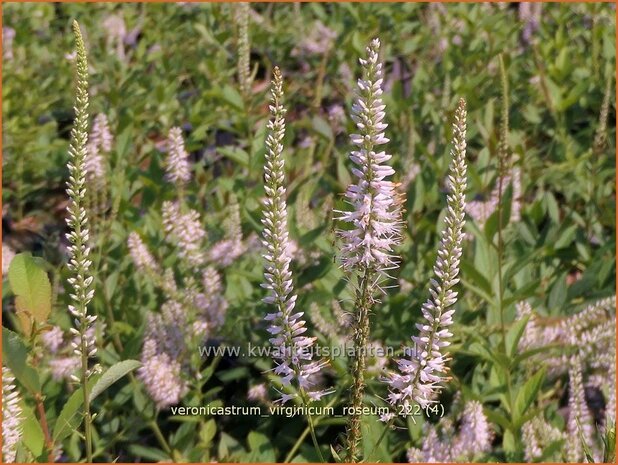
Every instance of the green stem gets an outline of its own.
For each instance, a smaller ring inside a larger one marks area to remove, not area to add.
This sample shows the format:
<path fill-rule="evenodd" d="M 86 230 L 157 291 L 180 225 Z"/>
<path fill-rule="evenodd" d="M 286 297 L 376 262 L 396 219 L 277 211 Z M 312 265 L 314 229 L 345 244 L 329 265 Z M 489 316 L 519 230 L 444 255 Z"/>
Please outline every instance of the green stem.
<path fill-rule="evenodd" d="M 320 459 L 321 463 L 325 463 L 326 462 L 323 456 L 315 433 L 315 429 L 313 421 L 311 415 L 307 412 L 307 417 L 308 423 L 311 433 L 313 443 L 316 450 Z"/>
<path fill-rule="evenodd" d="M 170 447 L 160 429 L 155 419 L 148 421 L 149 426 L 152 430 L 159 443 L 166 453 L 169 455 L 173 462 L 175 461 L 172 455 L 172 451 Z"/>
<path fill-rule="evenodd" d="M 288 463 L 290 462 L 308 434 L 310 434 L 312 429 L 311 424 L 308 425 L 303 432 L 296 441 L 284 459 L 284 463 Z M 338 399 L 338 395 L 327 404 L 326 408 L 330 407 L 336 403 Z M 323 416 L 319 416 L 313 425 L 314 428 L 319 425 L 319 424 L 324 417 Z M 322 457 L 322 461 L 325 462 L 325 461 Z"/>
<path fill-rule="evenodd" d="M 502 341 L 502 345 L 506 355 L 506 332 L 504 319 L 503 296 L 504 289 L 503 291 L 504 282 L 503 284 L 502 265 L 503 244 L 502 227 L 503 229 L 502 206 L 503 182 L 504 174 L 501 168 L 499 176 L 498 207 L 498 243 L 497 247 L 498 285 L 498 301 Z"/>
<path fill-rule="evenodd" d="M 347 460 L 351 462 L 357 462 L 358 448 L 361 437 L 361 413 L 365 386 L 364 373 L 366 366 L 366 355 L 365 351 L 369 332 L 369 312 L 371 300 L 370 289 L 370 282 L 373 274 L 369 268 L 366 268 L 360 284 L 360 288 L 357 294 L 356 305 L 358 309 L 357 314 L 356 324 L 354 332 L 354 356 L 353 375 L 354 383 L 352 387 L 351 406 L 352 410 L 349 422 L 347 428 Z"/>
<path fill-rule="evenodd" d="M 498 300 L 501 334 L 501 341 L 502 349 L 505 355 L 508 356 L 508 351 L 506 341 L 506 328 L 504 318 L 504 307 L 503 303 L 504 297 L 504 286 L 502 269 L 503 249 L 504 246 L 502 232 L 503 227 L 502 214 L 502 202 L 503 180 L 504 176 L 501 171 L 499 179 L 498 208 L 498 238 L 497 255 L 498 277 Z M 508 407 L 511 409 L 512 403 L 512 386 L 510 370 L 505 370 L 507 389 L 507 399 L 509 403 Z"/>
<path fill-rule="evenodd" d="M 289 463 L 293 458 L 295 454 L 306 437 L 311 431 L 311 430 L 310 426 L 307 426 L 303 432 L 296 441 L 292 448 L 286 456 L 284 460 L 284 463 Z"/>
<path fill-rule="evenodd" d="M 86 458 L 86 463 L 92 463 L 92 432 L 91 428 L 92 418 L 90 409 L 90 405 L 88 385 L 88 378 L 87 374 L 88 368 L 88 356 L 87 352 L 88 348 L 85 339 L 85 335 L 82 334 L 81 342 L 82 372 L 82 380 L 83 400 L 85 416 L 84 417 L 84 430 L 85 436 Z M 86 323 L 84 320 L 81 327 L 85 327 Z"/>

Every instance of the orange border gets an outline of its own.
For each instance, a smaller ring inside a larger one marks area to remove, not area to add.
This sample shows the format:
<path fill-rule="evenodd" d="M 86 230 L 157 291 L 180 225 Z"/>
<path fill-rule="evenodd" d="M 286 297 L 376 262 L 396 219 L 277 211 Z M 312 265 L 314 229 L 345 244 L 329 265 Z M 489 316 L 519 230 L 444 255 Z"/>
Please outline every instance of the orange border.
<path fill-rule="evenodd" d="M 410 0 L 398 1 L 388 0 L 362 0 L 354 2 L 343 0 L 293 0 L 289 1 L 283 0 L 276 0 L 266 1 L 258 0 L 250 3 L 499 3 L 492 0 L 446 0 L 440 1 L 432 0 L 424 1 Z M 103 1 L 89 0 L 58 0 L 54 3 L 176 3 L 168 0 L 107 0 Z M 530 3 L 612 3 L 617 4 L 618 0 L 611 2 L 605 2 L 601 0 L 585 0 L 581 1 L 569 0 L 565 1 L 555 0 L 531 0 Z M 187 3 L 241 3 L 241 0 L 212 0 L 208 1 L 194 0 L 187 0 Z M 0 27 L 3 27 L 3 3 L 27 3 L 22 0 L 0 0 Z M 615 168 L 618 173 L 618 130 L 615 135 L 615 145 L 617 149 L 615 156 Z M 615 96 L 618 96 L 618 69 L 615 62 Z M 0 60 L 0 106 L 2 102 L 2 60 Z M 2 154 L 3 134 L 0 132 L 0 162 L 2 161 Z M 53 3 L 47 0 L 29 0 L 28 3 Z M 131 465 L 137 462 L 114 462 L 114 465 Z M 618 50 L 618 27 L 615 31 L 615 44 Z M 618 210 L 616 210 L 616 199 L 614 199 L 616 224 L 618 225 Z M 3 121 L 3 115 L 0 108 L 0 128 Z M 616 248 L 618 251 L 618 233 L 615 239 Z M 281 462 L 265 463 L 263 465 L 275 465 Z M 3 282 L 0 280 L 0 295 L 2 292 Z M 77 463 L 66 462 L 67 465 L 82 465 Z M 615 12 L 617 24 L 618 22 L 618 7 Z M 3 172 L 2 163 L 0 164 L 0 178 Z M 616 189 L 618 192 L 618 176 L 615 182 Z M 508 462 L 517 465 L 524 465 L 524 463 Z M 0 34 L 0 49 L 2 49 L 2 38 Z M 618 289 L 618 273 L 616 279 L 616 289 Z M 618 337 L 618 321 L 616 327 L 616 334 Z M 173 462 L 158 462 L 171 465 Z M 0 231 L 0 242 L 4 232 Z M 618 396 L 618 382 L 615 388 Z M 0 195 L 2 195 L 2 185 L 0 185 Z M 2 322 L 2 316 L 0 312 L 0 325 Z M 0 363 L 2 360 L 2 353 L 0 353 Z M 0 343 L 3 337 L 0 332 Z M 109 462 L 98 462 L 113 465 Z M 615 443 L 618 447 L 618 437 Z M 228 464 L 220 461 L 221 465 Z M 0 265 L 3 260 L 0 256 Z M 616 127 L 618 129 L 618 120 Z M 618 360 L 616 365 L 618 369 Z M 229 463 L 234 465 L 237 463 Z"/>

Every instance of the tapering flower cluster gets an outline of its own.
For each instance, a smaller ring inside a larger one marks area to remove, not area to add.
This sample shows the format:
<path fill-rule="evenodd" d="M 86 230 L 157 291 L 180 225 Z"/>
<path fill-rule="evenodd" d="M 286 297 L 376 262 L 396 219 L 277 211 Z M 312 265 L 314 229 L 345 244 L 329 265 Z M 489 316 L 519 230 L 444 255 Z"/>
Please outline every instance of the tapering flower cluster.
<path fill-rule="evenodd" d="M 537 416 L 523 424 L 522 429 L 522 435 L 524 447 L 525 460 L 530 463 L 535 462 L 542 458 L 545 451 L 551 444 L 564 439 L 564 434 L 557 428 L 550 424 L 541 416 Z M 548 460 L 549 456 L 544 458 Z"/>
<path fill-rule="evenodd" d="M 49 360 L 49 366 L 52 377 L 55 381 L 74 380 L 75 373 L 78 371 L 81 366 L 81 358 L 76 355 L 70 355 L 66 356 L 58 356 Z"/>
<path fill-rule="evenodd" d="M 266 193 L 262 222 L 264 226 L 263 234 L 264 258 L 266 262 L 264 276 L 266 282 L 262 286 L 268 290 L 268 295 L 263 302 L 274 306 L 275 311 L 266 315 L 265 319 L 269 324 L 268 331 L 272 336 L 269 340 L 276 349 L 274 355 L 276 366 L 274 372 L 281 377 L 283 386 L 288 387 L 294 383 L 302 397 L 306 392 L 310 400 L 319 399 L 328 392 L 312 390 L 312 382 L 310 378 L 318 373 L 325 364 L 321 361 L 313 361 L 310 349 L 316 338 L 303 336 L 307 329 L 302 318 L 303 312 L 294 312 L 297 296 L 293 293 L 292 274 L 290 269 L 289 240 L 287 225 L 287 214 L 283 146 L 285 127 L 283 100 L 283 79 L 279 69 L 275 67 L 271 91 L 272 99 L 270 110 L 272 118 L 268 124 L 269 133 L 266 139 L 265 189 Z M 298 395 L 297 393 L 283 393 L 280 402 L 284 403 Z"/>
<path fill-rule="evenodd" d="M 122 16 L 114 14 L 106 17 L 103 23 L 103 28 L 106 33 L 106 45 L 108 52 L 115 53 L 119 60 L 123 61 L 126 59 L 125 50 L 125 40 L 127 36 L 126 24 Z"/>
<path fill-rule="evenodd" d="M 607 143 L 607 125 L 612 87 L 612 80 L 610 77 L 607 81 L 599 117 L 598 125 L 595 134 L 593 145 L 593 154 L 597 156 L 601 155 Z"/>
<path fill-rule="evenodd" d="M 60 348 L 63 344 L 64 340 L 64 334 L 62 330 L 59 326 L 54 326 L 49 330 L 44 332 L 41 336 L 41 341 L 45 347 L 51 354 L 55 354 Z"/>
<path fill-rule="evenodd" d="M 161 314 L 149 314 L 147 322 L 141 358 L 142 364 L 138 371 L 138 377 L 144 384 L 146 390 L 157 406 L 160 409 L 179 403 L 188 388 L 183 376 L 183 358 L 182 354 L 186 352 L 187 322 L 186 310 L 178 302 L 168 301 L 163 305 Z"/>
<path fill-rule="evenodd" d="M 486 417 L 483 412 L 482 405 L 477 401 L 470 401 L 465 405 L 461 421 L 460 431 L 458 436 L 453 442 L 451 454 L 456 460 L 472 461 L 476 455 L 490 450 L 494 434 Z"/>
<path fill-rule="evenodd" d="M 186 150 L 182 133 L 182 129 L 178 127 L 174 127 L 169 131 L 168 140 L 168 154 L 165 165 L 166 173 L 166 177 L 168 181 L 178 186 L 184 186 L 191 179 L 191 167 L 189 161 L 189 156 Z"/>
<path fill-rule="evenodd" d="M 586 384 L 594 386 L 605 392 L 606 400 L 605 417 L 615 418 L 615 356 L 616 352 L 615 323 L 615 312 L 616 298 L 613 296 L 593 303 L 580 312 L 556 322 L 552 320 L 545 320 L 533 311 L 527 302 L 517 303 L 517 318 L 529 317 L 528 321 L 519 344 L 519 351 L 535 350 L 546 348 L 543 352 L 527 357 L 527 363 L 532 364 L 542 363 L 549 367 L 550 376 L 559 376 L 568 371 L 575 382 L 571 390 L 573 394 L 582 395 L 579 391 L 579 378 L 586 376 Z M 574 364 L 580 366 L 574 368 Z"/>
<path fill-rule="evenodd" d="M 111 152 L 113 141 L 113 137 L 109 127 L 109 123 L 106 115 L 101 113 L 95 117 L 88 141 L 85 162 L 86 177 L 89 182 L 93 182 L 98 186 L 105 182 L 106 172 L 107 172 L 105 155 L 107 155 Z"/>
<path fill-rule="evenodd" d="M 248 391 L 247 395 L 247 399 L 253 401 L 264 403 L 268 403 L 268 393 L 266 385 L 264 383 L 260 383 L 251 387 Z"/>
<path fill-rule="evenodd" d="M 318 20 L 311 25 L 309 34 L 304 36 L 304 37 L 292 51 L 292 56 L 313 55 L 323 55 L 329 52 L 335 42 L 337 36 L 337 32 L 328 27 Z"/>
<path fill-rule="evenodd" d="M 367 49 L 367 59 L 360 59 L 364 74 L 357 84 L 359 93 L 352 108 L 352 118 L 359 130 L 359 134 L 351 134 L 351 141 L 358 149 L 351 152 L 350 159 L 357 165 L 351 170 L 358 180 L 349 186 L 344 196 L 352 207 L 352 211 L 340 212 L 339 219 L 350 224 L 351 229 L 339 231 L 339 236 L 343 239 L 342 252 L 342 262 L 345 270 L 360 269 L 368 269 L 383 272 L 396 266 L 397 258 L 393 248 L 401 242 L 401 218 L 400 197 L 396 192 L 394 183 L 385 179 L 394 174 L 394 170 L 385 163 L 392 157 L 383 151 L 376 152 L 376 147 L 389 142 L 384 133 L 387 125 L 384 121 L 385 115 L 385 106 L 382 100 L 383 66 L 378 60 L 380 43 L 378 39 L 374 39 Z"/>
<path fill-rule="evenodd" d="M 605 411 L 605 425 L 607 428 L 608 425 L 616 422 L 616 388 L 615 390 L 616 382 L 616 354 L 615 349 L 612 354 L 613 361 L 610 365 L 609 371 L 609 375 L 607 385 L 608 393 Z"/>
<path fill-rule="evenodd" d="M 443 349 L 451 343 L 447 340 L 453 335 L 448 328 L 453 322 L 454 309 L 449 309 L 457 300 L 457 293 L 451 289 L 458 283 L 459 265 L 462 252 L 463 228 L 465 221 L 466 159 L 466 111 L 465 102 L 462 98 L 459 102 L 455 115 L 452 157 L 448 180 L 450 192 L 447 198 L 447 213 L 445 217 L 445 227 L 442 232 L 438 255 L 434 269 L 435 278 L 431 280 L 430 297 L 422 306 L 422 312 L 426 321 L 416 325 L 420 332 L 418 336 L 412 338 L 415 345 L 410 358 L 398 360 L 399 373 L 393 373 L 387 379 L 391 392 L 388 398 L 392 404 L 408 404 L 415 401 L 424 407 L 433 402 L 440 389 L 440 383 L 446 380 L 446 366 L 447 356 Z"/>
<path fill-rule="evenodd" d="M 479 456 L 490 451 L 494 434 L 479 402 L 471 401 L 465 404 L 463 412 L 458 420 L 460 425 L 458 431 L 455 430 L 452 419 L 444 417 L 436 427 L 427 423 L 421 449 L 412 448 L 407 451 L 408 463 L 432 463 L 455 462 L 469 463 Z M 439 427 L 441 434 L 437 433 Z"/>
<path fill-rule="evenodd" d="M 23 419 L 22 412 L 20 405 L 20 396 L 14 384 L 15 379 L 10 369 L 3 366 L 2 372 L 2 453 L 3 463 L 14 463 L 16 459 L 17 445 L 22 435 L 22 428 L 21 423 Z"/>
<path fill-rule="evenodd" d="M 158 409 L 163 409 L 172 405 L 178 404 L 187 391 L 187 385 L 181 378 L 182 367 L 178 361 L 174 360 L 166 353 L 157 353 L 153 340 L 145 340 L 142 356 L 142 365 L 138 370 L 138 376 L 144 384 L 148 393 L 155 403 Z"/>
<path fill-rule="evenodd" d="M 545 353 L 529 358 L 532 363 L 541 359 L 549 366 L 554 374 L 564 373 L 569 364 L 571 355 L 576 353 L 583 364 L 593 369 L 598 369 L 604 374 L 612 367 L 615 350 L 615 317 L 613 313 L 617 299 L 613 296 L 590 304 L 583 310 L 556 323 L 552 321 L 548 325 L 535 313 L 527 302 L 521 302 L 517 304 L 517 310 L 518 318 L 530 316 L 519 344 L 520 350 L 536 349 L 553 345 L 559 347 L 559 351 L 555 354 Z"/>
<path fill-rule="evenodd" d="M 250 6 L 249 2 L 242 2 L 236 5 L 235 17 L 238 29 L 237 48 L 238 53 L 237 66 L 238 77 L 241 94 L 246 98 L 250 95 L 251 91 L 250 49 L 249 34 L 249 20 Z"/>
<path fill-rule="evenodd" d="M 569 391 L 568 406 L 569 410 L 567 426 L 567 432 L 568 440 L 567 457 L 569 462 L 581 462 L 584 458 L 582 440 L 590 447 L 593 448 L 594 440 L 594 428 L 592 416 L 586 401 L 583 380 L 581 361 L 578 356 L 573 356 L 570 362 L 569 371 Z"/>
<path fill-rule="evenodd" d="M 154 258 L 146 246 L 137 232 L 130 232 L 128 239 L 128 244 L 129 252 L 134 263 L 138 270 L 145 272 L 154 273 L 158 272 L 159 267 Z"/>
<path fill-rule="evenodd" d="M 88 330 L 96 319 L 96 315 L 88 315 L 87 306 L 94 296 L 94 290 L 92 286 L 93 278 L 88 272 L 92 263 L 89 258 L 90 250 L 88 246 L 89 237 L 87 212 L 84 207 L 84 199 L 86 195 L 86 173 L 85 168 L 88 116 L 88 65 L 84 43 L 78 24 L 74 22 L 73 27 L 76 39 L 76 70 L 77 80 L 75 106 L 75 122 L 71 134 L 71 141 L 69 151 L 70 160 L 68 166 L 70 176 L 66 186 L 70 202 L 67 208 L 67 221 L 70 231 L 66 236 L 70 243 L 68 250 L 70 257 L 68 267 L 72 276 L 67 280 L 74 290 L 69 294 L 73 302 L 68 309 L 74 318 L 75 328 L 71 328 L 71 332 L 80 338 L 73 343 L 74 353 L 82 358 L 84 365 L 89 357 L 93 357 L 97 351 L 94 337 L 88 337 Z M 83 379 L 74 377 L 75 381 L 82 382 L 99 369 L 96 365 L 92 370 L 82 365 Z"/>
<path fill-rule="evenodd" d="M 179 257 L 187 261 L 188 264 L 193 267 L 198 267 L 204 264 L 206 260 L 205 255 L 202 249 L 206 233 L 201 224 L 200 215 L 197 211 L 188 208 L 186 212 L 181 212 L 179 204 L 171 201 L 164 201 L 162 208 L 162 214 L 164 230 L 166 232 L 168 240 L 176 244 L 179 250 Z"/>

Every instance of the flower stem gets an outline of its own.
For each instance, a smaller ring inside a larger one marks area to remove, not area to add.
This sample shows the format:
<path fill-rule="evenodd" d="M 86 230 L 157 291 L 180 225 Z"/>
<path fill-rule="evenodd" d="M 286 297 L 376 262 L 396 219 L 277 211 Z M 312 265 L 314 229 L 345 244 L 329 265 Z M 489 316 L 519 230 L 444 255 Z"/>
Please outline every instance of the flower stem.
<path fill-rule="evenodd" d="M 361 413 L 365 386 L 364 375 L 366 364 L 366 346 L 369 333 L 369 312 L 371 304 L 371 290 L 370 282 L 373 274 L 369 268 L 366 268 L 362 277 L 357 294 L 356 304 L 357 312 L 354 333 L 354 347 L 353 380 L 351 403 L 352 412 L 347 427 L 347 460 L 351 462 L 356 462 L 358 455 L 358 448 L 361 437 Z"/>
<path fill-rule="evenodd" d="M 159 443 L 166 453 L 169 455 L 173 462 L 176 462 L 172 456 L 172 451 L 170 447 L 160 429 L 157 422 L 153 419 L 148 422 L 149 426 L 155 435 Z"/>
<path fill-rule="evenodd" d="M 47 450 L 48 454 L 47 460 L 51 463 L 54 462 L 53 452 L 54 446 L 53 440 L 50 434 L 48 425 L 46 417 L 46 413 L 41 393 L 37 392 L 35 395 L 36 406 L 42 431 L 43 431 L 45 442 L 45 446 Z"/>
<path fill-rule="evenodd" d="M 315 433 L 315 429 L 313 421 L 311 416 L 308 412 L 307 417 L 307 419 L 311 434 L 313 443 L 317 453 L 321 462 L 321 463 L 325 463 L 325 460 L 323 456 Z"/>

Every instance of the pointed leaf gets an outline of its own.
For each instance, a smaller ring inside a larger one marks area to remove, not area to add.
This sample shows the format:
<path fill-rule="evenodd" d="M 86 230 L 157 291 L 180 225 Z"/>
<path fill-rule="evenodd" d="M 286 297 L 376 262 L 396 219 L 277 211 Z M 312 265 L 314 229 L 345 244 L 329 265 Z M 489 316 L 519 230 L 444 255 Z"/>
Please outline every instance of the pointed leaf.
<path fill-rule="evenodd" d="M 513 423 L 518 429 L 521 425 L 519 423 L 526 411 L 535 400 L 543 382 L 545 374 L 545 367 L 540 369 L 537 373 L 527 380 L 517 394 L 514 405 L 513 412 Z"/>
<path fill-rule="evenodd" d="M 90 401 L 94 400 L 99 395 L 125 375 L 141 366 L 141 363 L 135 360 L 125 360 L 115 364 L 111 367 L 103 374 L 95 385 L 90 393 Z"/>
<path fill-rule="evenodd" d="M 51 311 L 51 285 L 47 274 L 29 253 L 20 253 L 15 256 L 11 262 L 9 269 L 8 276 L 11 288 L 16 297 L 15 303 L 20 321 L 22 325 L 22 329 L 26 335 L 30 335 L 33 322 L 44 323 L 47 319 Z"/>
<path fill-rule="evenodd" d="M 28 365 L 27 360 L 28 350 L 22 341 L 20 336 L 7 328 L 2 327 L 2 341 L 3 363 L 10 368 L 17 380 L 29 391 L 34 394 L 40 392 L 40 384 L 38 374 L 35 369 Z"/>

